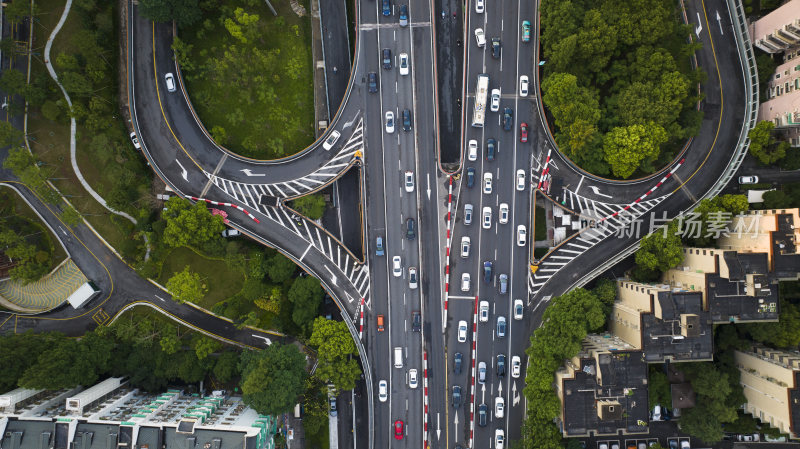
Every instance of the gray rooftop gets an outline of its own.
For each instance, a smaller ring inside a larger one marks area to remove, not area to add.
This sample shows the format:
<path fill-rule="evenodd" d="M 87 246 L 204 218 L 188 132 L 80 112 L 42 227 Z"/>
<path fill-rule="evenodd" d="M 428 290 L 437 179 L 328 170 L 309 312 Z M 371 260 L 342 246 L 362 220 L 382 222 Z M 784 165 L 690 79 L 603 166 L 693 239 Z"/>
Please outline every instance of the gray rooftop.
<path fill-rule="evenodd" d="M 661 320 L 652 313 L 642 314 L 642 347 L 647 363 L 653 363 L 669 359 L 680 361 L 711 360 L 713 353 L 713 337 L 712 324 L 709 312 L 703 310 L 702 293 L 698 292 L 684 292 L 660 291 L 653 300 L 661 306 L 662 314 Z"/>

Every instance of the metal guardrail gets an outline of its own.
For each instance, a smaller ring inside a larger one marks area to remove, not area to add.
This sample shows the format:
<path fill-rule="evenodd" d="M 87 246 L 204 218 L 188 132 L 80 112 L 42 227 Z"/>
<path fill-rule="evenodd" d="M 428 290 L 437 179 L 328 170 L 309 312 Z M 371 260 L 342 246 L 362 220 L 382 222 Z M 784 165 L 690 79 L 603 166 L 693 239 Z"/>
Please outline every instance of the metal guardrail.
<path fill-rule="evenodd" d="M 726 185 L 731 181 L 746 155 L 750 142 L 747 135 L 756 124 L 759 102 L 759 84 L 755 58 L 747 29 L 746 18 L 741 0 L 726 0 L 736 41 L 744 78 L 744 86 L 746 97 L 744 121 L 735 150 L 724 172 L 712 187 L 690 207 L 686 211 L 692 210 L 704 199 L 717 196 Z M 572 284 L 566 291 L 585 285 L 599 275 L 638 249 L 639 243 L 638 241 L 614 255 L 599 266 Z"/>

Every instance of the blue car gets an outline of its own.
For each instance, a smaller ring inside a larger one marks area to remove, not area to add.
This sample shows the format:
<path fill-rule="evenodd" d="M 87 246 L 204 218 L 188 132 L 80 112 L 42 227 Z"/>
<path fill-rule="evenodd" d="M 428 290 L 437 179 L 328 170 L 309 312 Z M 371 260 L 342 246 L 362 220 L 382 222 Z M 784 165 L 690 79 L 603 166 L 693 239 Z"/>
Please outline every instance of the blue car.
<path fill-rule="evenodd" d="M 384 250 L 383 241 L 382 237 L 378 236 L 376 240 L 376 255 L 379 256 L 383 256 L 384 254 Z"/>
<path fill-rule="evenodd" d="M 400 8 L 399 19 L 399 23 L 401 27 L 405 27 L 408 26 L 408 6 L 406 5 L 401 5 Z"/>
<path fill-rule="evenodd" d="M 382 0 L 382 15 L 385 16 L 390 16 L 391 14 L 391 5 L 390 0 Z"/>

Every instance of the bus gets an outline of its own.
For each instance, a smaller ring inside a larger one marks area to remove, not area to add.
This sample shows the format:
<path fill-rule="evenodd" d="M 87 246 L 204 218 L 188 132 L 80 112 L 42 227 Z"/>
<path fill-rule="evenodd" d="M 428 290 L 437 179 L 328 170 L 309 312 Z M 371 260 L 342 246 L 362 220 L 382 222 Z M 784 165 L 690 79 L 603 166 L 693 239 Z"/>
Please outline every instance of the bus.
<path fill-rule="evenodd" d="M 489 76 L 485 74 L 478 75 L 476 90 L 475 93 L 474 108 L 471 126 L 480 128 L 484 126 L 487 97 L 489 86 Z"/>

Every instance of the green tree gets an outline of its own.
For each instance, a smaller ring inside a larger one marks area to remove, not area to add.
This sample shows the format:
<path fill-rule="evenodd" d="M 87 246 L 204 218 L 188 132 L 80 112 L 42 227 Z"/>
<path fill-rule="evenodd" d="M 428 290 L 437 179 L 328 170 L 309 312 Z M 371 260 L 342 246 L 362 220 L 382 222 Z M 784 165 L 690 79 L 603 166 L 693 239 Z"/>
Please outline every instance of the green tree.
<path fill-rule="evenodd" d="M 30 331 L 26 333 L 12 334 L 0 336 L 0 364 L 3 368 L 0 372 L 0 391 L 10 391 L 16 388 L 20 379 L 29 368 L 36 363 L 37 356 L 65 338 L 61 333 L 51 333 L 35 334 Z"/>
<path fill-rule="evenodd" d="M 601 278 L 597 282 L 592 291 L 603 305 L 604 314 L 609 315 L 617 296 L 617 288 L 616 284 L 613 280 L 605 278 Z"/>
<path fill-rule="evenodd" d="M 314 375 L 324 381 L 333 383 L 339 391 L 344 391 L 354 389 L 356 380 L 361 376 L 361 370 L 357 361 L 352 357 L 356 355 L 356 348 L 346 324 L 342 321 L 329 320 L 323 317 L 317 317 L 313 323 L 313 330 L 308 344 L 317 348 L 319 363 Z"/>
<path fill-rule="evenodd" d="M 292 260 L 280 253 L 277 253 L 267 260 L 267 273 L 271 281 L 277 284 L 281 284 L 291 278 L 297 270 L 297 265 Z"/>
<path fill-rule="evenodd" d="M 293 207 L 303 215 L 313 220 L 321 219 L 325 211 L 326 203 L 324 197 L 320 194 L 310 194 L 293 200 Z"/>
<path fill-rule="evenodd" d="M 162 213 L 167 223 L 164 233 L 164 239 L 167 244 L 173 247 L 186 246 L 200 246 L 212 241 L 221 239 L 221 233 L 225 227 L 221 216 L 212 215 L 204 202 L 200 201 L 192 206 L 184 199 L 177 197 L 171 197 L 166 204 L 167 210 Z"/>
<path fill-rule="evenodd" d="M 627 178 L 639 168 L 649 165 L 659 157 L 661 144 L 667 141 L 667 133 L 662 127 L 651 122 L 644 125 L 631 125 L 612 129 L 604 138 L 604 151 L 606 160 L 609 164 L 614 175 L 623 178 Z"/>
<path fill-rule="evenodd" d="M 293 283 L 288 292 L 288 298 L 293 304 L 292 319 L 295 324 L 303 329 L 307 329 L 318 314 L 318 310 L 322 300 L 324 293 L 319 280 L 310 276 L 296 278 Z"/>
<path fill-rule="evenodd" d="M 650 366 L 649 373 L 648 386 L 649 402 L 651 407 L 657 404 L 661 404 L 663 406 L 670 407 L 671 403 L 671 397 L 670 384 L 667 375 L 660 369 L 654 366 Z"/>
<path fill-rule="evenodd" d="M 789 147 L 788 142 L 778 142 L 772 134 L 775 124 L 770 121 L 762 121 L 757 123 L 755 127 L 748 132 L 748 137 L 750 141 L 749 153 L 754 157 L 763 165 L 771 165 L 784 158 Z"/>
<path fill-rule="evenodd" d="M 198 0 L 140 0 L 139 7 L 139 12 L 145 17 L 156 22 L 165 22 L 174 20 L 179 27 L 187 27 L 197 22 L 202 16 L 202 11 L 199 7 Z"/>
<path fill-rule="evenodd" d="M 22 132 L 15 128 L 10 122 L 4 121 L 0 121 L 0 147 L 21 145 L 23 136 Z M 4 162 L 4 166 L 14 171 L 14 168 L 23 169 L 26 167 L 21 164 L 15 167 Z M 35 162 L 30 154 L 26 152 L 30 158 L 26 161 L 31 161 Z M 20 153 L 15 153 L 16 156 L 23 157 Z M 15 156 L 9 153 L 9 158 Z M 13 164 L 13 160 L 12 162 L 9 164 Z"/>
<path fill-rule="evenodd" d="M 2 76 L 0 76 L 0 88 L 7 93 L 14 94 L 24 95 L 27 83 L 25 74 L 16 69 L 8 69 L 3 72 Z"/>
<path fill-rule="evenodd" d="M 712 198 L 702 200 L 692 212 L 696 215 L 686 217 L 682 222 L 682 231 L 684 240 L 695 246 L 706 247 L 715 246 L 717 236 L 717 230 L 721 228 L 727 228 L 732 224 L 735 228 L 735 223 L 728 223 L 728 221 L 734 221 L 736 216 L 749 210 L 749 204 L 745 195 L 726 194 Z M 700 228 L 692 221 L 697 221 L 699 214 Z"/>
<path fill-rule="evenodd" d="M 76 226 L 82 222 L 82 216 L 74 207 L 70 206 L 66 206 L 59 216 L 60 220 L 69 226 Z"/>
<path fill-rule="evenodd" d="M 573 158 L 583 158 L 585 153 L 593 149 L 590 145 L 594 140 L 597 125 L 601 116 L 598 97 L 597 93 L 592 89 L 579 86 L 577 76 L 566 73 L 555 73 L 543 79 L 542 86 L 544 103 L 553 115 L 559 134 L 564 134 L 560 137 L 556 136 L 559 143 Z"/>
<path fill-rule="evenodd" d="M 196 303 L 205 296 L 208 290 L 207 286 L 203 282 L 198 274 L 190 271 L 187 265 L 183 271 L 175 273 L 167 282 L 166 287 L 172 295 L 174 300 L 180 303 L 187 302 Z"/>
<path fill-rule="evenodd" d="M 51 101 L 47 99 L 41 107 L 41 112 L 43 117 L 51 121 L 57 121 L 61 114 L 61 109 L 56 102 Z"/>
<path fill-rule="evenodd" d="M 224 383 L 229 382 L 240 375 L 240 371 L 238 366 L 239 362 L 239 353 L 232 351 L 224 351 L 217 359 L 213 369 L 213 374 L 220 381 Z"/>
<path fill-rule="evenodd" d="M 665 230 L 658 230 L 642 239 L 640 243 L 640 247 L 635 255 L 635 260 L 636 264 L 648 270 L 655 270 L 664 272 L 671 268 L 676 266 L 683 261 L 682 243 L 680 238 L 677 234 L 678 230 L 677 222 L 672 221 Z"/>
<path fill-rule="evenodd" d="M 93 91 L 93 86 L 90 80 L 80 73 L 67 71 L 60 75 L 59 78 L 63 86 L 70 95 L 79 96 L 88 96 Z"/>
<path fill-rule="evenodd" d="M 304 430 L 311 435 L 317 434 L 329 421 L 329 408 L 327 398 L 327 388 L 325 384 L 313 375 L 306 380 L 306 387 L 303 396 L 303 409 L 304 413 L 303 422 Z"/>
<path fill-rule="evenodd" d="M 242 374 L 241 388 L 244 402 L 260 414 L 279 415 L 290 411 L 297 402 L 297 398 L 304 390 L 305 380 L 307 376 L 305 355 L 298 350 L 296 346 L 274 343 L 263 350 L 242 352 L 240 363 L 240 367 Z"/>
<path fill-rule="evenodd" d="M 222 349 L 222 344 L 218 340 L 199 334 L 195 334 L 192 341 L 193 346 L 198 360 L 203 360 L 213 353 Z"/>
<path fill-rule="evenodd" d="M 788 208 L 792 207 L 792 198 L 783 191 L 781 190 L 771 190 L 763 193 L 763 205 L 765 209 L 775 209 Z"/>
<path fill-rule="evenodd" d="M 33 14 L 36 14 L 37 10 L 31 1 L 17 0 L 9 3 L 3 8 L 4 12 L 4 17 L 10 24 L 19 24 L 27 17 L 31 16 L 31 10 L 33 7 Z"/>

